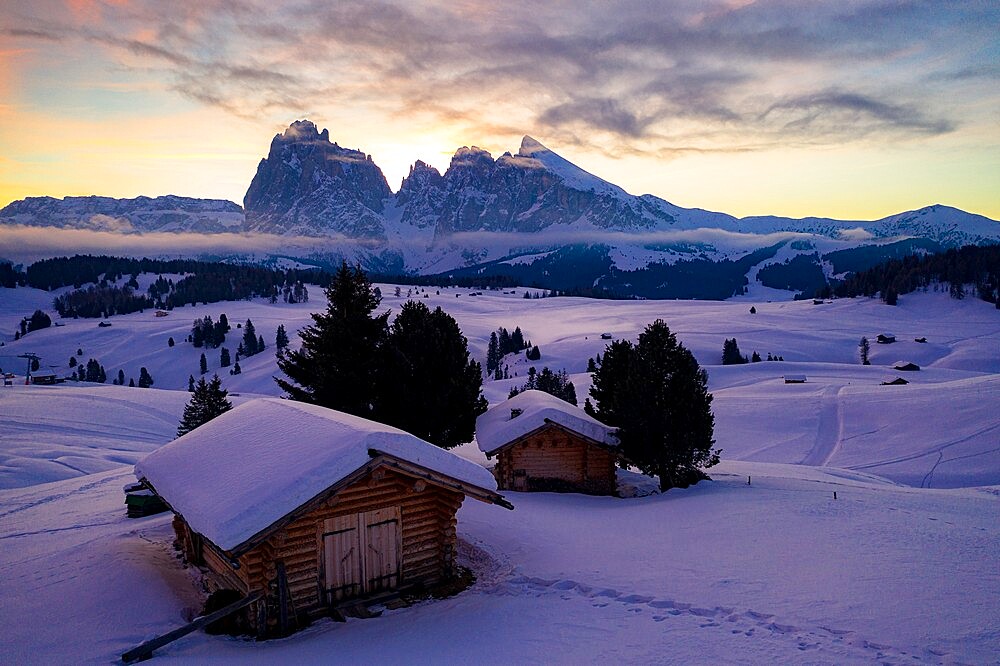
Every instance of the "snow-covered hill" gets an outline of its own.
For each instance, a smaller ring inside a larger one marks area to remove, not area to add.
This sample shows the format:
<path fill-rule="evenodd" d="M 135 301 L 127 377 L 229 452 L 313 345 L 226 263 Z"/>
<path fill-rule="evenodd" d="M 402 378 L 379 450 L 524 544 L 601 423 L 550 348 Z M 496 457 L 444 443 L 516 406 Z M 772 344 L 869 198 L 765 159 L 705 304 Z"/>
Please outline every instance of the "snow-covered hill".
<path fill-rule="evenodd" d="M 974 299 L 954 300 L 940 293 L 906 295 L 895 308 L 870 299 L 843 299 L 817 306 L 809 302 L 598 301 L 580 298 L 523 299 L 524 289 L 473 296 L 468 290 L 406 287 L 382 286 L 383 308 L 397 312 L 409 293 L 432 307 L 440 306 L 457 318 L 474 356 L 484 363 L 490 333 L 499 326 L 518 327 L 542 350 L 542 361 L 530 364 L 522 355 L 506 359 L 512 379 L 484 382 L 485 397 L 494 404 L 505 399 L 511 387 L 522 383 L 530 365 L 568 370 L 582 400 L 588 389 L 587 359 L 603 351 L 602 332 L 633 340 L 655 318 L 663 318 L 707 369 L 715 401 L 718 445 L 729 459 L 836 466 L 869 471 L 912 486 L 947 487 L 1000 484 L 1000 436 L 993 413 L 1000 390 L 1000 321 L 992 305 Z M 133 411 L 146 424 L 145 400 L 161 401 L 162 425 L 136 427 L 146 433 L 128 455 L 169 440 L 184 400 L 189 376 L 199 377 L 199 356 L 205 352 L 210 374 L 218 371 L 227 389 L 240 394 L 279 395 L 273 342 L 278 324 L 283 324 L 296 345 L 295 332 L 311 322 L 309 313 L 323 308 L 321 290 L 314 287 L 308 303 L 227 302 L 174 309 L 166 318 L 150 312 L 111 317 L 105 329 L 92 319 L 60 320 L 48 301 L 55 294 L 31 289 L 0 289 L 0 368 L 24 374 L 25 362 L 16 356 L 29 351 L 42 356 L 41 367 L 68 376 L 70 356 L 85 364 L 92 357 L 105 367 L 110 382 L 122 370 L 127 381 L 146 366 L 158 389 L 182 392 L 147 398 L 145 390 L 69 383 L 56 387 L 14 387 L 0 393 L 10 409 L 0 411 L 2 486 L 11 487 L 107 468 L 108 455 L 98 447 L 67 450 L 74 431 L 55 423 L 46 447 L 37 446 L 38 434 L 22 423 L 45 422 L 48 413 L 58 413 L 63 395 L 93 394 L 100 404 L 121 405 L 119 417 L 105 405 L 90 418 L 83 407 L 69 420 L 80 419 L 79 430 L 99 433 L 109 419 L 129 422 Z M 264 353 L 240 360 L 242 374 L 234 376 L 220 366 L 221 349 L 196 348 L 186 341 L 193 320 L 208 315 L 216 319 L 224 312 L 233 327 L 224 345 L 234 354 L 242 331 L 235 326 L 250 319 L 268 346 Z M 736 337 L 743 353 L 782 356 L 784 361 L 732 366 L 719 366 L 724 339 Z M 16 322 L 39 306 L 61 324 L 12 340 Z M 908 386 L 880 386 L 881 382 L 899 374 L 890 367 L 900 359 L 915 361 L 923 370 L 905 374 Z M 856 344 L 863 335 L 872 341 L 871 366 L 859 365 Z M 874 345 L 876 334 L 893 332 L 899 341 L 892 345 Z M 784 385 L 784 374 L 806 374 L 806 385 Z"/>
<path fill-rule="evenodd" d="M 460 563 L 477 574 L 474 586 L 458 595 L 339 624 L 324 619 L 288 639 L 258 643 L 196 633 L 157 651 L 155 658 L 189 663 L 327 663 L 332 653 L 345 662 L 424 663 L 877 663 L 990 663 L 1000 651 L 997 554 L 1000 550 L 1000 453 L 995 406 L 1000 392 L 1000 320 L 990 304 L 933 293 L 907 295 L 896 308 L 867 299 L 809 302 L 635 302 L 563 298 L 523 299 L 524 288 L 511 293 L 401 287 L 382 285 L 383 307 L 397 312 L 409 294 L 454 315 L 481 360 L 492 329 L 519 326 L 543 354 L 536 366 L 568 369 L 582 399 L 588 390 L 587 358 L 605 349 L 601 334 L 633 339 L 653 318 L 663 317 L 709 372 L 722 463 L 711 470 L 712 480 L 688 489 L 630 499 L 537 493 L 507 493 L 513 513 L 473 501 L 459 511 Z M 17 354 L 33 351 L 60 373 L 78 347 L 111 370 L 148 367 L 157 384 L 151 389 L 85 384 L 0 387 L 0 614 L 5 658 L 12 663 L 86 663 L 115 661 L 123 651 L 192 619 L 204 602 L 196 568 L 183 566 L 173 549 L 169 514 L 134 520 L 125 518 L 122 490 L 135 459 L 172 438 L 200 352 L 184 341 L 193 318 L 226 312 L 233 325 L 250 317 L 271 348 L 242 362 L 244 374 L 222 377 L 237 403 L 253 393 L 277 395 L 272 338 L 279 322 L 292 332 L 309 323 L 309 311 L 323 308 L 318 289 L 306 304 L 224 303 L 109 318 L 112 327 L 98 329 L 94 320 L 69 320 L 14 341 L 11 334 L 20 314 L 47 307 L 54 293 L 0 288 L 0 367 L 23 368 Z M 523 380 L 530 363 L 520 354 L 505 358 L 513 379 L 485 382 L 485 395 L 495 405 Z M 735 336 L 743 352 L 782 355 L 786 361 L 719 366 L 723 340 Z M 872 345 L 872 366 L 857 363 L 858 338 L 895 333 L 895 345 Z M 899 358 L 922 365 L 905 386 L 881 386 Z M 468 443 L 455 451 L 471 460 L 486 463 L 477 446 Z M 806 384 L 784 384 L 785 374 L 806 374 Z"/>

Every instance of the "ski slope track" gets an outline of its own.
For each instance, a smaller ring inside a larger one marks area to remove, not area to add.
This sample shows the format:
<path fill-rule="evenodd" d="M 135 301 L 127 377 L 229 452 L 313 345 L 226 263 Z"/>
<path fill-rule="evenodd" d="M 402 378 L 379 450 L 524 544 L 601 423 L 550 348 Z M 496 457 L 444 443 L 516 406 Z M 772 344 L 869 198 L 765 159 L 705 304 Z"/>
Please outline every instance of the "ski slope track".
<path fill-rule="evenodd" d="M 508 493 L 514 512 L 471 501 L 459 512 L 460 562 L 476 573 L 476 584 L 459 595 L 340 624 L 322 620 L 290 638 L 262 643 L 195 633 L 155 652 L 156 660 L 184 663 L 328 663 L 332 653 L 343 663 L 690 663 L 929 664 L 995 663 L 1000 648 L 1000 443 L 1000 313 L 987 303 L 932 293 L 905 294 L 896 308 L 863 298 L 817 304 L 785 301 L 597 301 L 579 298 L 523 299 L 524 288 L 507 293 L 399 286 L 382 284 L 383 308 L 396 313 L 409 295 L 453 315 L 468 338 L 471 354 L 483 362 L 491 330 L 518 327 L 541 350 L 542 360 L 529 363 L 522 353 L 505 357 L 511 379 L 484 382 L 484 395 L 495 406 L 524 381 L 529 366 L 568 370 L 582 402 L 590 386 L 587 361 L 606 347 L 602 333 L 633 341 L 649 322 L 662 317 L 707 370 L 723 463 L 709 471 L 714 480 L 687 489 L 626 499 L 543 493 Z M 197 569 L 184 567 L 173 548 L 169 514 L 127 520 L 121 493 L 137 460 L 173 438 L 202 351 L 238 404 L 254 396 L 278 395 L 273 339 L 280 323 L 292 338 L 324 304 L 320 288 L 310 287 L 310 303 L 293 305 L 248 301 L 182 307 L 159 319 L 149 312 L 108 318 L 112 326 L 98 329 L 96 320 L 60 320 L 50 308 L 54 292 L 0 288 L 0 368 L 21 374 L 14 386 L 0 388 L 0 640 L 5 663 L 109 663 L 132 646 L 182 625 L 200 612 L 204 599 Z M 241 376 L 219 368 L 219 350 L 194 349 L 186 340 L 193 319 L 224 312 L 234 327 L 223 345 L 234 351 L 243 332 L 235 327 L 250 318 L 268 346 L 263 353 L 241 360 Z M 64 376 L 77 349 L 104 365 L 110 381 L 122 369 L 127 379 L 146 367 L 156 382 L 148 389 L 70 382 L 54 386 L 24 386 L 22 353 L 38 353 L 44 367 Z M 743 354 L 780 355 L 786 360 L 721 367 L 722 343 L 734 336 Z M 60 324 L 13 341 L 14 326 L 38 307 Z M 871 340 L 871 366 L 859 365 L 856 345 L 863 334 Z M 474 441 L 454 451 L 480 465 L 488 462 Z M 896 372 L 891 366 L 901 358 L 921 365 L 919 372 Z M 897 335 L 895 345 L 873 343 L 883 331 Z M 652 481 L 623 471 L 629 483 L 650 487 Z M 784 384 L 784 375 L 806 375 L 805 384 Z M 904 386 L 880 385 L 898 374 L 910 381 Z"/>

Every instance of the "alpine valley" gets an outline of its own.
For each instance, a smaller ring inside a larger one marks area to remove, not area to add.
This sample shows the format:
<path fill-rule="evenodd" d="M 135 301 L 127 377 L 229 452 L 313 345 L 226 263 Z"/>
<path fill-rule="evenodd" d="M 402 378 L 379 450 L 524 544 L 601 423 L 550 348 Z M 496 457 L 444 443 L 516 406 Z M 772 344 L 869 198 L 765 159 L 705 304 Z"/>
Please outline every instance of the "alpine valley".
<path fill-rule="evenodd" d="M 0 209 L 0 230 L 46 227 L 141 236 L 155 233 L 162 249 L 164 235 L 217 237 L 211 253 L 194 244 L 184 253 L 234 261 L 294 262 L 329 267 L 345 259 L 381 274 L 444 276 L 503 276 L 519 284 L 583 293 L 658 298 L 724 299 L 743 293 L 787 298 L 793 293 L 809 296 L 834 279 L 892 258 L 972 244 L 1000 243 L 1000 222 L 939 204 L 873 221 L 849 221 L 819 218 L 733 217 L 727 214 L 679 207 L 652 195 L 634 195 L 579 168 L 527 135 L 516 153 L 497 157 L 475 146 L 459 148 L 445 173 L 417 160 L 395 194 L 370 155 L 331 143 L 328 130 L 302 119 L 275 136 L 246 193 L 242 208 L 233 202 L 170 196 L 119 200 L 105 197 L 26 198 Z M 255 255 L 247 256 L 246 237 L 259 236 Z M 178 248 L 145 251 L 145 255 L 179 254 Z"/>

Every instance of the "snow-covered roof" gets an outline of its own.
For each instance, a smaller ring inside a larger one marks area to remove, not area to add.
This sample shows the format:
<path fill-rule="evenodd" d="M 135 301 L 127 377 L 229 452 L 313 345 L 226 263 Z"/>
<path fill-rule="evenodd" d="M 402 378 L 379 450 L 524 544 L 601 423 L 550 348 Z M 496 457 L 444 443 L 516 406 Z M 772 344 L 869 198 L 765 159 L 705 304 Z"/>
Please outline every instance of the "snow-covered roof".
<path fill-rule="evenodd" d="M 615 429 L 599 422 L 581 409 L 542 391 L 527 390 L 493 407 L 479 417 L 476 423 L 476 439 L 481 451 L 490 454 L 519 438 L 543 426 L 550 421 L 608 446 L 618 446 L 618 441 L 614 433 Z M 521 410 L 517 416 L 511 417 L 517 410 Z"/>
<path fill-rule="evenodd" d="M 371 461 L 370 450 L 376 450 L 490 492 L 496 492 L 495 478 L 483 467 L 395 428 L 318 406 L 274 398 L 251 400 L 154 451 L 135 465 L 135 477 L 146 480 L 193 529 L 224 550 L 232 550 Z"/>

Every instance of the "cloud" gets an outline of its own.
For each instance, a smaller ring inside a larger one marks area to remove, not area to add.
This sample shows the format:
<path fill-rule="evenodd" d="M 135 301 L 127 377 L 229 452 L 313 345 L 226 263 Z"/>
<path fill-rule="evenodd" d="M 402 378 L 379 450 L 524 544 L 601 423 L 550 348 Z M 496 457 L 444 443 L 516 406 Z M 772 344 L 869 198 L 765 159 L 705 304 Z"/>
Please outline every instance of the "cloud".
<path fill-rule="evenodd" d="M 579 124 L 592 128 L 609 131 L 616 134 L 637 138 L 644 136 L 653 118 L 641 118 L 614 99 L 584 98 L 561 104 L 545 110 L 538 118 L 538 122 L 544 126 L 555 127 Z"/>
<path fill-rule="evenodd" d="M 865 95 L 837 90 L 827 90 L 785 99 L 773 103 L 760 117 L 765 121 L 777 119 L 783 123 L 782 129 L 803 132 L 863 135 L 884 128 L 935 135 L 954 131 L 954 123 L 944 118 L 937 119 L 929 118 L 913 106 L 888 103 Z"/>
<path fill-rule="evenodd" d="M 765 150 L 794 140 L 809 144 L 840 145 L 845 142 L 917 140 L 959 129 L 966 120 L 940 91 L 966 77 L 995 77 L 996 68 L 976 54 L 995 52 L 1000 9 L 996 3 L 931 3 L 911 1 L 737 2 L 718 0 L 638 3 L 610 1 L 586 7 L 513 0 L 500 10 L 480 2 L 328 2 L 301 0 L 276 6 L 268 0 L 155 2 L 150 0 L 88 9 L 89 21 L 75 27 L 36 15 L 6 30 L 25 38 L 65 40 L 75 36 L 105 45 L 118 65 L 163 75 L 169 88 L 189 99 L 246 118 L 280 120 L 318 108 L 336 115 L 352 108 L 425 126 L 452 124 L 464 131 L 514 136 L 541 128 L 551 138 L 619 155 Z M 984 90 L 975 94 L 995 100 L 998 93 Z"/>

